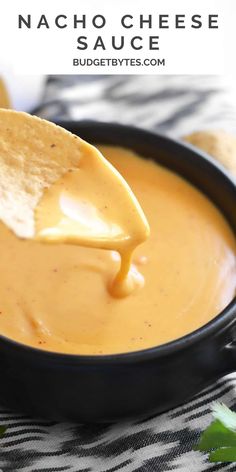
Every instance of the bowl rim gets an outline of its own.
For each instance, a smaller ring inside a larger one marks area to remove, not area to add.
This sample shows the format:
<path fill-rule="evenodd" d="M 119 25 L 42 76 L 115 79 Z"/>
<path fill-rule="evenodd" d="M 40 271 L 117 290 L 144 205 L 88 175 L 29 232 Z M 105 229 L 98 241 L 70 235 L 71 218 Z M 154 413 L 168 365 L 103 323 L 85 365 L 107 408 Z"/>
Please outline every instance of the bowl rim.
<path fill-rule="evenodd" d="M 181 337 L 160 345 L 135 351 L 119 353 L 95 355 L 72 354 L 46 350 L 25 344 L 0 334 L 0 343 L 10 348 L 15 348 L 26 356 L 33 355 L 45 360 L 53 361 L 65 364 L 71 364 L 75 365 L 88 364 L 92 365 L 137 363 L 153 359 L 157 359 L 188 348 L 188 347 L 199 343 L 208 337 L 213 336 L 229 326 L 234 324 L 236 311 L 236 296 L 220 313 L 207 323 L 195 330 Z M 122 131 L 133 133 L 141 132 L 144 135 L 161 140 L 177 148 L 185 148 L 202 159 L 220 173 L 222 178 L 225 179 L 227 184 L 230 185 L 235 192 L 235 200 L 236 198 L 236 182 L 233 178 L 222 165 L 205 152 L 188 143 L 184 142 L 179 139 L 175 139 L 152 130 L 150 131 L 140 127 L 127 124 L 122 124 L 118 122 L 107 122 L 92 120 L 62 120 L 54 122 L 58 125 L 69 129 L 75 126 L 79 128 L 93 127 L 114 130 L 118 128 Z"/>

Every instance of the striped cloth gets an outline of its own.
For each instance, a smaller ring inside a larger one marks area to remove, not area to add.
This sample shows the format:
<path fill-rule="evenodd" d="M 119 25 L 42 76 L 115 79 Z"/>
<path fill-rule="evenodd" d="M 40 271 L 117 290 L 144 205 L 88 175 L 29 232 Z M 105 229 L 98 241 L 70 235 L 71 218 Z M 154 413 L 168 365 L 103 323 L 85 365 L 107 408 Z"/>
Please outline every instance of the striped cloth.
<path fill-rule="evenodd" d="M 59 423 L 29 417 L 24 414 L 0 408 L 0 424 L 8 424 L 8 429 L 0 443 L 0 469 L 4 472 L 57 472 L 61 471 L 78 472 L 162 472 L 173 471 L 194 472 L 226 470 L 236 471 L 236 464 L 208 464 L 206 455 L 192 451 L 200 433 L 211 421 L 210 408 L 212 401 L 217 400 L 225 402 L 229 407 L 236 407 L 236 373 L 222 378 L 199 394 L 191 401 L 164 414 L 150 418 L 145 421 L 132 421 L 109 425 L 94 425 Z M 195 77 L 171 76 L 167 77 L 129 76 L 86 76 L 82 77 L 70 76 L 57 76 L 48 80 L 42 105 L 35 112 L 41 116 L 52 120 L 65 119 L 94 119 L 134 124 L 174 136 L 180 136 L 196 129 L 221 128 L 236 132 L 236 99 L 233 107 L 235 91 L 230 81 L 219 77 Z"/>

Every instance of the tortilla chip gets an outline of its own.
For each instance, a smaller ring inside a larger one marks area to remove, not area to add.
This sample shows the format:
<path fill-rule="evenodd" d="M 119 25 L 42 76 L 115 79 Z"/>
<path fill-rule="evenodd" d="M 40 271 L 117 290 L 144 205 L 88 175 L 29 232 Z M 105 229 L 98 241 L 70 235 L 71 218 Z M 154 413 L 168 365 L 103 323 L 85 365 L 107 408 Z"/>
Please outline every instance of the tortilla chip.
<path fill-rule="evenodd" d="M 212 156 L 220 162 L 236 177 L 236 137 L 225 132 L 226 131 L 203 131 L 195 132 L 183 138 L 186 141 L 203 150 Z"/>
<path fill-rule="evenodd" d="M 94 209 L 98 203 L 97 196 L 100 192 L 99 204 L 103 208 L 107 208 L 105 214 L 94 211 L 98 219 L 108 222 L 104 228 L 105 234 L 95 234 L 91 229 L 91 223 L 77 224 L 74 230 L 77 234 L 71 234 L 71 222 L 68 228 L 63 222 L 63 230 L 55 240 L 69 242 L 76 237 L 76 241 L 88 245 L 107 248 L 111 242 L 110 223 L 112 222 L 112 233 L 116 241 L 124 240 L 123 227 L 130 238 L 134 229 L 137 238 L 135 223 L 139 229 L 138 233 L 139 243 L 145 239 L 149 233 L 149 227 L 142 209 L 127 183 L 119 173 L 102 155 L 96 148 L 62 128 L 54 124 L 28 114 L 0 109 L 0 219 L 20 238 L 32 238 L 39 237 L 49 242 L 48 230 L 55 225 L 54 211 L 49 213 L 46 200 L 46 220 L 45 218 L 44 197 L 47 189 L 51 190 L 53 196 L 61 177 L 66 174 L 72 178 L 71 171 L 77 170 L 73 191 L 84 200 L 88 199 Z M 56 196 L 55 210 L 60 200 Z M 120 211 L 120 207 L 126 208 L 126 213 Z M 113 225 L 113 219 L 119 223 Z M 101 246 L 101 238 L 105 243 Z M 114 226 L 117 230 L 114 236 Z M 66 227 L 69 233 L 65 235 Z M 59 227 L 55 231 L 58 233 Z"/>
<path fill-rule="evenodd" d="M 11 107 L 10 100 L 7 90 L 4 83 L 2 79 L 0 77 L 0 107 L 5 108 L 9 108 Z"/>
<path fill-rule="evenodd" d="M 22 112 L 0 109 L 0 170 L 1 174 L 0 183 L 0 218 L 19 238 L 34 238 L 35 230 L 34 212 L 45 188 L 47 188 L 69 170 L 78 168 L 81 158 L 81 149 L 86 145 L 84 141 L 57 125 Z"/>

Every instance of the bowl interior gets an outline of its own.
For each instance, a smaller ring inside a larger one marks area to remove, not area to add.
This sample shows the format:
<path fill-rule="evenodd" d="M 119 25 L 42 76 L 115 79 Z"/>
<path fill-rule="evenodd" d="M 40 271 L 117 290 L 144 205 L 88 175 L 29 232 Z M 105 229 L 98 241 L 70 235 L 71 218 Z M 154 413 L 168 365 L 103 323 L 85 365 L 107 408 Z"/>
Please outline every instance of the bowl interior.
<path fill-rule="evenodd" d="M 143 157 L 151 159 L 179 174 L 206 194 L 222 212 L 230 224 L 236 235 L 236 214 L 235 210 L 236 200 L 236 185 L 221 165 L 203 152 L 189 145 L 152 132 L 129 126 L 112 123 L 105 123 L 89 121 L 74 122 L 66 121 L 57 123 L 92 144 L 99 144 L 119 146 L 133 150 Z M 181 349 L 201 338 L 211 335 L 219 329 L 235 320 L 236 300 L 235 298 L 226 309 L 211 321 L 196 331 L 163 345 L 139 351 L 115 355 L 93 356 L 83 356 L 55 353 L 25 346 L 19 343 L 0 336 L 3 341 L 26 351 L 33 351 L 41 356 L 48 356 L 52 358 L 61 358 L 75 361 L 82 357 L 90 363 L 96 357 L 99 362 L 111 362 L 120 360 L 128 362 L 145 354 L 149 357 L 160 355 Z"/>
<path fill-rule="evenodd" d="M 101 123 L 89 121 L 76 122 L 70 122 L 66 121 L 59 124 L 89 142 L 96 144 L 104 144 L 124 147 L 133 150 L 145 158 L 150 158 L 162 165 L 181 175 L 198 188 L 210 198 L 222 212 L 229 222 L 236 235 L 236 214 L 235 210 L 236 200 L 236 185 L 227 173 L 222 166 L 205 153 L 188 144 L 151 132 L 130 126 L 108 123 Z"/>

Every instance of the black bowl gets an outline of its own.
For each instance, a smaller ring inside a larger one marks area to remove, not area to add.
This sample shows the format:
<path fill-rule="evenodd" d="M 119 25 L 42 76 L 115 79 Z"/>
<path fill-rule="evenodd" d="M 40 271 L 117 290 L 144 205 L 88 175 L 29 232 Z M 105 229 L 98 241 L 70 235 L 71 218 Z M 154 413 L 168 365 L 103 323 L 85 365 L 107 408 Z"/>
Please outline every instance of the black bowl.
<path fill-rule="evenodd" d="M 219 377 L 234 370 L 236 366 L 236 358 L 234 344 L 236 321 L 236 302 L 234 299 L 223 312 L 203 327 L 188 335 L 167 344 L 137 352 L 115 355 L 93 356 L 68 355 L 53 353 L 25 346 L 0 336 L 0 375 L 1 383 L 0 392 L 1 400 L 9 405 L 25 410 L 33 414 L 52 418 L 80 421 L 113 421 L 130 417 L 145 416 L 164 411 L 185 401 Z M 129 126 L 91 122 L 62 122 L 61 125 L 90 142 L 122 146 L 133 150 L 145 157 L 150 158 L 180 174 L 206 194 L 219 208 L 228 220 L 232 228 L 236 233 L 236 186 L 224 170 L 209 157 L 203 153 L 190 146 L 153 133 Z"/>

